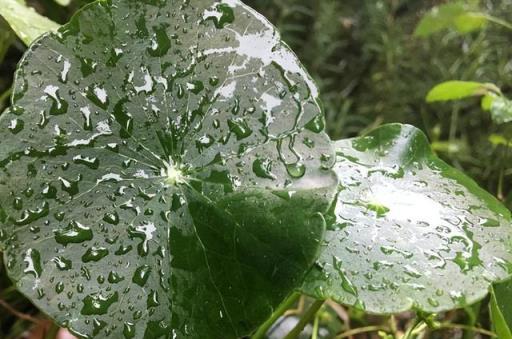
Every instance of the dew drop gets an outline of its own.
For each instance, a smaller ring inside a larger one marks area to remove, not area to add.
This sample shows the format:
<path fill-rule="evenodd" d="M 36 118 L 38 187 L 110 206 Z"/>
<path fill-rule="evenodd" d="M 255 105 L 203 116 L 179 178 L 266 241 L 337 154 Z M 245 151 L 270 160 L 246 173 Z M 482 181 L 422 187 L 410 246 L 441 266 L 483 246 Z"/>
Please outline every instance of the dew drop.
<path fill-rule="evenodd" d="M 296 178 L 300 178 L 304 176 L 306 172 L 306 168 L 305 165 L 299 162 L 296 163 L 288 164 L 287 163 L 286 168 L 288 173 L 291 177 Z"/>

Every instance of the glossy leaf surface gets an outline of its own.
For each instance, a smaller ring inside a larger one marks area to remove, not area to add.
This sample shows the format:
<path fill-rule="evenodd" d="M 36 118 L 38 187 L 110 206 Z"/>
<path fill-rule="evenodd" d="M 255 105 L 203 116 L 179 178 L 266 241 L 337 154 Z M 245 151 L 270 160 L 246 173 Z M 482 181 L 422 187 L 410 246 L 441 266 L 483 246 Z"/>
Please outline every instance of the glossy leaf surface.
<path fill-rule="evenodd" d="M 48 34 L 33 44 L 18 68 L 11 109 L 0 117 L 0 236 L 8 271 L 18 288 L 46 313 L 81 337 L 116 338 L 235 338 L 250 333 L 302 279 L 316 257 L 325 229 L 323 215 L 334 196 L 336 178 L 330 170 L 334 157 L 317 101 L 317 88 L 272 26 L 261 16 L 237 0 L 156 1 L 122 0 L 98 2 L 86 7 L 56 34 Z"/>
<path fill-rule="evenodd" d="M 339 178 L 339 190 L 337 202 L 332 208 L 334 215 L 321 256 L 303 288 L 305 292 L 318 298 L 331 298 L 345 304 L 354 305 L 371 313 L 395 313 L 413 308 L 429 312 L 438 312 L 467 305 L 485 296 L 491 282 L 508 277 L 512 258 L 512 230 L 509 211 L 468 177 L 449 166 L 434 155 L 424 134 L 412 126 L 394 124 L 381 127 L 364 137 L 336 142 L 337 162 L 335 169 Z"/>

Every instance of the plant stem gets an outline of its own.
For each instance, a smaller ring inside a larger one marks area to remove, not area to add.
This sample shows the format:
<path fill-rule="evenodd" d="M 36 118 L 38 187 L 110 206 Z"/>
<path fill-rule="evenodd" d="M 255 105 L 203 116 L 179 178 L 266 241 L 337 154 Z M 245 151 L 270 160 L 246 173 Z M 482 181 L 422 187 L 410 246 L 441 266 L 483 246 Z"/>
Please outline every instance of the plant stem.
<path fill-rule="evenodd" d="M 406 332 L 403 336 L 402 339 L 413 339 L 427 327 L 424 321 L 419 319 L 415 319 L 414 323 L 408 328 Z"/>
<path fill-rule="evenodd" d="M 483 17 L 489 21 L 499 25 L 506 28 L 510 30 L 512 30 L 512 24 L 506 21 L 496 17 L 490 15 L 486 15 Z"/>
<path fill-rule="evenodd" d="M 313 327 L 313 331 L 311 339 L 318 339 L 319 321 L 319 314 L 317 313 L 315 317 Z"/>
<path fill-rule="evenodd" d="M 497 338 L 496 334 L 490 331 L 483 329 L 471 326 L 459 324 L 445 323 L 444 323 L 432 329 L 430 329 L 430 331 L 434 331 L 446 329 L 457 329 L 474 332 L 491 337 Z"/>
<path fill-rule="evenodd" d="M 305 327 L 313 318 L 325 302 L 324 300 L 316 300 L 308 310 L 306 311 L 297 324 L 293 329 L 284 339 L 294 339 L 298 338 L 298 337 Z"/>
<path fill-rule="evenodd" d="M 340 335 L 336 336 L 336 339 L 341 339 L 350 337 L 356 335 L 365 333 L 382 331 L 386 332 L 390 332 L 388 328 L 380 326 L 369 326 L 365 327 L 362 327 L 350 330 L 340 334 Z"/>
<path fill-rule="evenodd" d="M 27 321 L 37 324 L 39 324 L 40 320 L 31 316 L 18 311 L 15 309 L 5 301 L 1 299 L 0 300 L 0 306 L 1 306 L 7 310 L 8 312 L 21 319 Z"/>
<path fill-rule="evenodd" d="M 56 338 L 58 333 L 60 329 L 56 324 L 52 322 L 48 331 L 45 336 L 45 339 L 54 339 Z"/>
<path fill-rule="evenodd" d="M 251 338 L 252 339 L 262 339 L 266 338 L 266 335 L 268 331 L 277 320 L 300 298 L 300 293 L 294 292 L 282 303 L 281 303 L 268 320 L 262 324 Z"/>

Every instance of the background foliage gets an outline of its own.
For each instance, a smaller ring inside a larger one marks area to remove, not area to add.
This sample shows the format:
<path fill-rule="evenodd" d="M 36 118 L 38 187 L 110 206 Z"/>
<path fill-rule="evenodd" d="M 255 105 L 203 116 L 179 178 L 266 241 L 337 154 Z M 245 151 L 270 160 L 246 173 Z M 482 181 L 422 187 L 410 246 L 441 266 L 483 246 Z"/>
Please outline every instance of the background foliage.
<path fill-rule="evenodd" d="M 445 31 L 424 39 L 414 37 L 413 32 L 422 14 L 433 6 L 446 2 L 437 0 L 248 0 L 244 1 L 262 13 L 279 28 L 284 39 L 298 55 L 321 89 L 321 94 L 330 135 L 334 139 L 357 136 L 363 132 L 387 122 L 410 123 L 424 130 L 430 138 L 434 148 L 442 158 L 477 180 L 482 187 L 497 195 L 512 209 L 512 152 L 511 147 L 512 127 L 506 124 L 501 126 L 493 124 L 489 115 L 482 111 L 478 98 L 454 103 L 426 104 L 425 97 L 430 88 L 438 83 L 452 79 L 496 83 L 509 98 L 512 94 L 512 64 L 511 31 L 496 25 L 490 25 L 483 30 L 462 36 L 455 32 Z M 23 46 L 0 18 L 0 110 L 6 107 L 15 67 L 24 50 Z M 379 324 L 386 319 L 372 317 L 332 305 L 321 312 L 318 320 L 329 334 L 339 332 L 350 320 L 353 327 Z M 74 0 L 67 6 L 62 6 L 53 0 L 31 0 L 27 1 L 41 13 L 60 23 L 65 23 L 73 12 L 88 1 Z M 0 264 L 0 299 L 25 314 L 37 314 L 36 310 L 12 288 Z M 469 310 L 443 315 L 445 319 L 489 328 L 487 308 L 477 305 Z M 31 322 L 2 311 L 0 318 L 0 338 L 17 338 Z M 482 0 L 480 4 L 484 11 L 507 21 L 512 21 L 512 0 Z M 407 322 L 410 318 L 406 315 L 395 318 L 397 325 Z M 432 334 L 432 337 L 452 338 L 454 333 Z M 464 335 L 470 339 L 475 334 L 465 331 Z"/>

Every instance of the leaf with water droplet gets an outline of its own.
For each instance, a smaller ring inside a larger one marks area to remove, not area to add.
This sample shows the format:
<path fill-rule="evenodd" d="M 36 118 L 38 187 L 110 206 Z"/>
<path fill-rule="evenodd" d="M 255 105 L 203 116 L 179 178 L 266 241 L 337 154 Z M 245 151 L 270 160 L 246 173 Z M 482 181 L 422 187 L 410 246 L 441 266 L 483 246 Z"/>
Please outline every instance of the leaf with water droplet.
<path fill-rule="evenodd" d="M 392 124 L 383 126 L 363 137 L 336 142 L 337 160 L 335 167 L 339 180 L 338 198 L 327 217 L 328 227 L 324 247 L 314 269 L 310 272 L 302 289 L 306 293 L 319 298 L 329 298 L 374 313 L 398 313 L 412 308 L 434 313 L 465 306 L 484 297 L 492 281 L 505 280 L 512 272 L 512 232 L 510 212 L 493 197 L 461 172 L 449 166 L 434 155 L 424 134 L 413 126 Z M 346 288 L 348 280 L 352 288 Z"/>
<path fill-rule="evenodd" d="M 0 246 L 4 251 L 9 274 L 21 292 L 59 323 L 81 337 L 144 338 L 174 337 L 199 338 L 235 338 L 250 334 L 298 284 L 315 259 L 326 226 L 323 216 L 335 195 L 336 180 L 331 168 L 335 159 L 317 100 L 317 89 L 292 52 L 280 40 L 279 34 L 263 17 L 237 0 L 213 1 L 208 0 L 170 1 L 107 0 L 88 5 L 56 34 L 48 34 L 34 42 L 18 67 L 11 108 L 0 116 Z"/>

